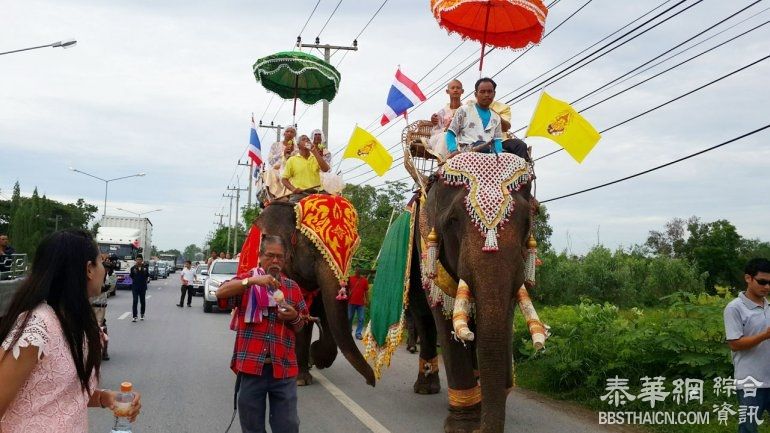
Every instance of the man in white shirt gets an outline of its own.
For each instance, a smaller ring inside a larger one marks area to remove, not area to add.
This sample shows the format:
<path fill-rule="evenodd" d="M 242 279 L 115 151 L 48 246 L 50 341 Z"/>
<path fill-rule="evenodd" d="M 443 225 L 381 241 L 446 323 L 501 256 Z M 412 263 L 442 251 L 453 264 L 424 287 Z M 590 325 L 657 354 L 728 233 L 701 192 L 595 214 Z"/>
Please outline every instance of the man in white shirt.
<path fill-rule="evenodd" d="M 195 273 L 191 268 L 191 261 L 187 260 L 181 272 L 180 278 L 181 280 L 181 295 L 179 304 L 176 305 L 179 307 L 183 307 L 183 303 L 186 293 L 187 295 L 187 306 L 191 308 L 191 303 L 193 292 L 193 287 L 192 285 Z"/>

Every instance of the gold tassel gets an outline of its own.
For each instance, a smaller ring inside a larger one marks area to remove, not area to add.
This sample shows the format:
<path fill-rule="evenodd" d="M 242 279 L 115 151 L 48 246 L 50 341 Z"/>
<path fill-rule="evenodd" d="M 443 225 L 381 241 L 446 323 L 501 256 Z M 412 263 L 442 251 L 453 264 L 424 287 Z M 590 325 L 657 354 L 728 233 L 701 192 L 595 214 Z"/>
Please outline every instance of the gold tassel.
<path fill-rule="evenodd" d="M 436 262 L 438 259 L 438 236 L 434 228 L 432 228 L 428 236 L 428 240 L 427 247 L 428 245 L 427 260 L 426 273 L 428 278 L 432 279 L 436 277 Z"/>
<path fill-rule="evenodd" d="M 527 257 L 525 261 L 524 271 L 525 273 L 525 282 L 531 287 L 535 285 L 536 279 L 535 270 L 536 272 L 537 248 L 537 242 L 534 236 L 531 233 L 527 242 Z"/>

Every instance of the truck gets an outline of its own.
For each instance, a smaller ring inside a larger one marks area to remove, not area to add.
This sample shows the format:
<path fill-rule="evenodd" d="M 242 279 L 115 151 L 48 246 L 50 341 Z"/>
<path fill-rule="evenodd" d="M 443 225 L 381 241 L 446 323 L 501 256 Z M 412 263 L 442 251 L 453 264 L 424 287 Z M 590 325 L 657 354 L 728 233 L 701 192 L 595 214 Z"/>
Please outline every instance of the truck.
<path fill-rule="evenodd" d="M 100 222 L 96 239 L 100 252 L 108 254 L 112 257 L 116 257 L 119 261 L 119 265 L 115 273 L 117 277 L 116 289 L 130 289 L 131 285 L 129 270 L 135 264 L 135 260 L 138 254 L 145 253 L 148 257 L 151 250 L 152 224 L 148 218 L 113 216 L 104 216 Z"/>
<path fill-rule="evenodd" d="M 159 259 L 168 263 L 169 264 L 170 272 L 173 273 L 184 268 L 184 258 L 180 256 L 177 256 L 173 254 L 159 254 Z"/>

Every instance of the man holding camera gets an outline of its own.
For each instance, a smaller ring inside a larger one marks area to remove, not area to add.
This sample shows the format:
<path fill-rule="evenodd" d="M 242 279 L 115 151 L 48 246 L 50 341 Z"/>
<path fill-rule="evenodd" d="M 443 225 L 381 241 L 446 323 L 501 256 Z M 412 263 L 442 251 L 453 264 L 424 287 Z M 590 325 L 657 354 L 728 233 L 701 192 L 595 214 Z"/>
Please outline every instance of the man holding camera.
<path fill-rule="evenodd" d="M 320 171 L 328 172 L 331 168 L 324 158 L 318 146 L 314 146 L 307 135 L 301 135 L 299 145 L 299 154 L 291 157 L 287 160 L 282 177 L 282 182 L 285 187 L 294 194 L 300 194 L 305 191 L 319 188 L 321 186 Z"/>

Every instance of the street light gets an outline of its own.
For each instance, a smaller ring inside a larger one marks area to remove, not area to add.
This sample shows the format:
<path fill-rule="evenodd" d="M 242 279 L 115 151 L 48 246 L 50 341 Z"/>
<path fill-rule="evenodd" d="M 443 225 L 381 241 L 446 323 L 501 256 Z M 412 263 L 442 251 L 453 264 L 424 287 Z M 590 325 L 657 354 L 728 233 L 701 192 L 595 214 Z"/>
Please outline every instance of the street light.
<path fill-rule="evenodd" d="M 0 52 L 0 55 L 8 54 L 37 49 L 49 47 L 60 47 L 66 49 L 72 47 L 78 43 L 75 39 L 65 39 L 67 40 L 58 41 L 50 44 L 20 49 L 4 52 Z"/>
<path fill-rule="evenodd" d="M 143 212 L 136 212 L 121 208 L 116 208 L 116 209 L 136 215 L 139 217 L 143 216 L 142 215 L 154 212 L 160 211 L 163 209 L 157 209 L 149 211 Z"/>
<path fill-rule="evenodd" d="M 121 177 L 110 179 L 104 179 L 86 172 L 76 169 L 72 167 L 69 167 L 70 170 L 79 173 L 83 174 L 101 181 L 105 183 L 105 191 L 104 204 L 103 217 L 106 216 L 106 208 L 108 188 L 109 182 L 134 177 L 141 177 L 146 175 L 146 173 L 140 173 Z"/>

